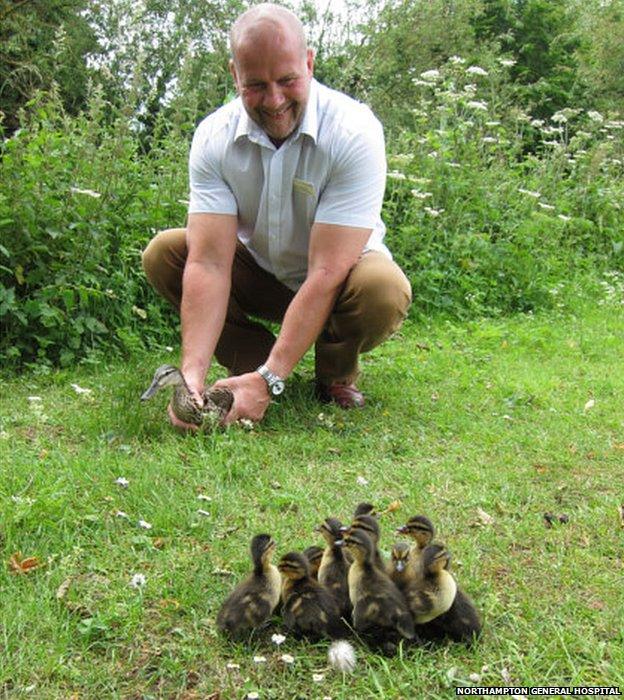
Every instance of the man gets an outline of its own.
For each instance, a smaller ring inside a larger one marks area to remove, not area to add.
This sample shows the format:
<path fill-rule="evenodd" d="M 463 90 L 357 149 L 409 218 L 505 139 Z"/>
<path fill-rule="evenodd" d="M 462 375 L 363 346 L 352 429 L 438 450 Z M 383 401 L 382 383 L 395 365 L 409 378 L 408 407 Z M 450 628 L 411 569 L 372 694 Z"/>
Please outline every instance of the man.
<path fill-rule="evenodd" d="M 299 360 L 315 342 L 317 394 L 323 401 L 333 401 L 346 408 L 364 405 L 364 397 L 355 385 L 359 354 L 376 346 L 401 325 L 412 298 L 409 283 L 382 243 L 385 230 L 380 218 L 386 170 L 382 127 L 367 107 L 313 80 L 314 52 L 307 48 L 302 24 L 292 12 L 273 4 L 260 4 L 246 11 L 234 22 L 230 37 L 232 56 L 230 67 L 239 97 L 204 119 L 195 132 L 190 157 L 190 201 L 187 228 L 163 231 L 154 238 L 144 252 L 143 263 L 148 278 L 156 290 L 180 310 L 182 331 L 182 371 L 192 392 L 199 398 L 213 354 L 231 376 L 216 383 L 231 388 L 235 401 L 224 421 L 226 425 L 240 418 L 261 421 L 273 395 L 277 395 Z M 281 323 L 278 338 L 251 316 Z M 191 429 L 174 416 L 169 406 L 170 420 L 178 427 Z"/>

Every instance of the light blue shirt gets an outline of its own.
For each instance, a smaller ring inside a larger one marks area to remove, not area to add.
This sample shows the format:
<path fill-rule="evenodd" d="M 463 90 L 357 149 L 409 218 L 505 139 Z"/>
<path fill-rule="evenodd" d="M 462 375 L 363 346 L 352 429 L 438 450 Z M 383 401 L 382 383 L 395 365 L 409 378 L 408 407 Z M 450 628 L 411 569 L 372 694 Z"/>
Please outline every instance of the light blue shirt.
<path fill-rule="evenodd" d="M 190 198 L 189 213 L 211 213 L 236 215 L 238 219 L 238 237 L 261 267 L 275 275 L 283 284 L 296 291 L 306 278 L 310 232 L 314 222 L 372 229 L 366 250 L 379 250 L 391 257 L 383 242 L 385 228 L 380 215 L 386 179 L 386 163 L 383 131 L 380 123 L 368 107 L 312 79 L 308 103 L 301 124 L 278 149 L 266 134 L 247 114 L 239 97 L 203 119 L 195 132 L 190 154 Z"/>

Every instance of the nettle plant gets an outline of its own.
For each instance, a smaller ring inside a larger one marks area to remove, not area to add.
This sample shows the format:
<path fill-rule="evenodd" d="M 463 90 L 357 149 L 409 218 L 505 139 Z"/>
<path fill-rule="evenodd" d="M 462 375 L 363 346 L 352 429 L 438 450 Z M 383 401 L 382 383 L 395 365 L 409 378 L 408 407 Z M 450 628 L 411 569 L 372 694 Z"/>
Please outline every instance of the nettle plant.
<path fill-rule="evenodd" d="M 392 141 L 385 211 L 391 247 L 413 283 L 417 313 L 441 312 L 461 316 L 532 310 L 553 305 L 550 290 L 555 282 L 593 270 L 621 266 L 623 242 L 624 160 L 623 121 L 596 112 L 565 107 L 547 120 L 534 118 L 514 103 L 506 73 L 514 61 L 504 57 L 483 68 L 454 55 L 442 66 L 411 77 L 420 97 L 412 110 L 413 125 Z"/>

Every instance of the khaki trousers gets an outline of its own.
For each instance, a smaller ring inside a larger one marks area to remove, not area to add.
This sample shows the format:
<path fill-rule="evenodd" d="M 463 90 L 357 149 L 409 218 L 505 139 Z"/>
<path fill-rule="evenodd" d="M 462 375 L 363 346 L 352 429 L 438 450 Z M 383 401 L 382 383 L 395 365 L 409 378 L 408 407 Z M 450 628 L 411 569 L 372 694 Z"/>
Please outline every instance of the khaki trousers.
<path fill-rule="evenodd" d="M 349 273 L 329 318 L 315 345 L 316 379 L 325 384 L 354 382 L 358 375 L 358 355 L 378 345 L 402 325 L 411 301 L 410 283 L 399 267 L 382 253 L 371 251 L 363 255 Z M 215 351 L 217 361 L 235 375 L 254 370 L 267 359 L 275 340 L 274 334 L 255 318 L 280 323 L 295 293 L 257 265 L 245 247 L 239 241 L 233 263 L 231 292 L 224 327 Z M 187 255 L 185 229 L 170 229 L 158 233 L 143 252 L 143 265 L 147 278 L 157 292 L 179 310 L 182 296 L 182 277 Z"/>

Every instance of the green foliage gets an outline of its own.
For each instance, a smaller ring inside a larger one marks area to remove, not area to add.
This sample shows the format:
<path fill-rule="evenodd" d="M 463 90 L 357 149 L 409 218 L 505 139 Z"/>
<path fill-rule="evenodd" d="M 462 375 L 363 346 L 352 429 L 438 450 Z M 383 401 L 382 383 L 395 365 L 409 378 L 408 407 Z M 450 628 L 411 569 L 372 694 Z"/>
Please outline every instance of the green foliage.
<path fill-rule="evenodd" d="M 31 114 L 27 124 L 3 144 L 0 165 L 3 187 L 0 197 L 0 317 L 2 324 L 1 354 L 14 363 L 34 361 L 67 364 L 86 355 L 91 349 L 121 347 L 133 350 L 144 341 L 154 341 L 168 334 L 172 326 L 146 287 L 140 264 L 141 250 L 156 230 L 184 221 L 187 186 L 186 165 L 190 129 L 188 123 L 183 131 L 169 131 L 154 143 L 149 155 L 141 157 L 132 120 L 119 111 L 109 124 L 106 104 L 97 94 L 92 97 L 90 111 L 75 119 L 66 116 L 58 100 L 46 98 L 30 105 Z"/>
<path fill-rule="evenodd" d="M 10 131 L 18 126 L 18 110 L 33 98 L 37 90 L 50 89 L 55 83 L 59 88 L 65 107 L 74 113 L 83 106 L 87 91 L 87 81 L 88 71 L 84 57 L 98 50 L 96 38 L 85 12 L 89 3 L 85 0 L 0 0 L 0 103 L 4 118 L 4 126 Z"/>
<path fill-rule="evenodd" d="M 414 80 L 422 94 L 411 114 L 414 124 L 392 142 L 391 168 L 385 208 L 389 245 L 414 285 L 415 313 L 426 314 L 441 312 L 459 316 L 530 311 L 558 302 L 551 292 L 561 280 L 572 281 L 622 263 L 623 144 L 620 135 L 624 122 L 606 119 L 597 112 L 565 109 L 555 114 L 549 122 L 531 117 L 505 100 L 505 66 L 469 67 L 461 57 L 453 57 L 447 64 Z M 531 142 L 537 153 L 525 155 L 525 143 Z"/>

